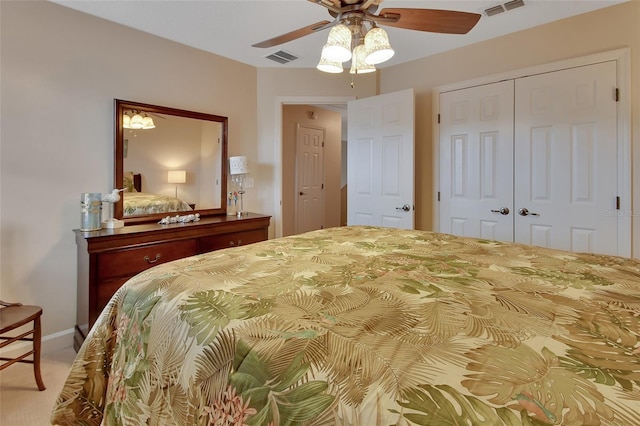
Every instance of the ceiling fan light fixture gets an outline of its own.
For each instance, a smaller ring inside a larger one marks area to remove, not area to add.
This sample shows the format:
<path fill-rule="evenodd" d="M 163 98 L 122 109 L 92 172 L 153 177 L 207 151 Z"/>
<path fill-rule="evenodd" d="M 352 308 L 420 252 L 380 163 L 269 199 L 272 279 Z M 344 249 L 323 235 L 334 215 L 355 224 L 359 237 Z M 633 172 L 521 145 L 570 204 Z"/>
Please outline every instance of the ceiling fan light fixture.
<path fill-rule="evenodd" d="M 347 26 L 343 24 L 338 24 L 331 28 L 329 33 L 327 42 L 323 48 L 322 52 L 322 56 L 334 61 L 343 62 L 348 61 L 351 57 L 351 32 Z"/>
<path fill-rule="evenodd" d="M 366 48 L 362 43 L 353 50 L 350 73 L 353 74 L 362 74 L 366 73 L 375 72 L 376 70 L 375 66 L 371 64 L 367 64 L 365 61 L 365 57 L 367 56 Z"/>
<path fill-rule="evenodd" d="M 365 37 L 365 47 L 368 54 L 365 59 L 365 63 L 373 65 L 382 63 L 390 59 L 395 53 L 390 44 L 388 36 L 384 29 L 377 27 L 372 27 L 367 33 Z"/>
<path fill-rule="evenodd" d="M 320 61 L 317 66 L 318 70 L 329 73 L 342 73 L 343 69 L 342 62 L 338 61 L 334 61 L 322 55 Z"/>

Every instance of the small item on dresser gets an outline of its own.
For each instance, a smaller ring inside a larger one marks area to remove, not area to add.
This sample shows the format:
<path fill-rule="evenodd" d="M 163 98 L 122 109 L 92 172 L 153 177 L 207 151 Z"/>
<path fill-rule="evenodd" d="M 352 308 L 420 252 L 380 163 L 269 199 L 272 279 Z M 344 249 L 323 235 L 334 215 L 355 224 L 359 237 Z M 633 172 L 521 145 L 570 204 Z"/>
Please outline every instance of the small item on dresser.
<path fill-rule="evenodd" d="M 236 215 L 236 212 L 234 208 L 232 208 L 233 198 L 233 192 L 229 191 L 231 192 L 228 192 L 227 201 L 227 215 L 234 216 Z"/>
<path fill-rule="evenodd" d="M 81 193 L 81 224 L 80 231 L 92 231 L 101 229 L 101 216 L 102 208 L 101 193 Z"/>
<path fill-rule="evenodd" d="M 200 216 L 199 212 L 194 214 L 184 215 L 182 216 L 178 215 L 171 217 L 172 216 L 167 216 L 159 221 L 158 223 L 161 224 L 186 223 L 191 222 L 195 222 L 200 220 Z"/>
<path fill-rule="evenodd" d="M 124 226 L 124 221 L 114 218 L 114 204 L 120 200 L 120 193 L 126 189 L 119 189 L 115 188 L 117 189 L 113 189 L 111 193 L 105 195 L 102 199 L 103 202 L 109 203 L 108 210 L 109 215 L 108 219 L 102 222 L 102 227 L 109 229 L 113 229 L 120 228 Z"/>

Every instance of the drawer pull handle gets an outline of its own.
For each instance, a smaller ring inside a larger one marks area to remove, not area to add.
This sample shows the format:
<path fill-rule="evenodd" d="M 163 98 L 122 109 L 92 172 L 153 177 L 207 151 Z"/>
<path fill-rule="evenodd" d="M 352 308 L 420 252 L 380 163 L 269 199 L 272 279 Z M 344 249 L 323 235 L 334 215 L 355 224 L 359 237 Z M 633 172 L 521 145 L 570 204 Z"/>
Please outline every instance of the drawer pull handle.
<path fill-rule="evenodd" d="M 234 241 L 230 241 L 229 244 L 230 247 L 233 247 L 242 245 L 242 240 L 238 240 L 236 244 Z"/>
<path fill-rule="evenodd" d="M 158 253 L 157 255 L 156 253 L 155 259 L 152 260 L 148 257 L 150 256 L 145 256 L 144 259 L 147 263 L 151 264 L 155 263 L 160 259 L 161 255 Z"/>

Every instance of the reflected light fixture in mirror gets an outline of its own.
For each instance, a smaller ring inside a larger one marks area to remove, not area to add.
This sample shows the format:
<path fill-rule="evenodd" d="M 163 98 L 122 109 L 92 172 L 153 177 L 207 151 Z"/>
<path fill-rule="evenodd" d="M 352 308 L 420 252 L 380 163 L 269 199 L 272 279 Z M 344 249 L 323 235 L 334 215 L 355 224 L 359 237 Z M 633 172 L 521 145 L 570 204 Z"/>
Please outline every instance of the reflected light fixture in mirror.
<path fill-rule="evenodd" d="M 237 191 L 240 196 L 240 207 L 237 213 L 238 216 L 242 216 L 248 214 L 244 210 L 243 203 L 244 185 L 247 175 L 250 171 L 248 160 L 246 156 L 234 156 L 229 158 L 230 174 L 233 182 L 239 185 L 239 190 Z"/>
<path fill-rule="evenodd" d="M 145 113 L 133 110 L 129 111 L 125 111 L 123 115 L 123 128 L 128 129 L 139 129 L 143 130 L 152 129 L 156 127 L 152 117 Z"/>
<path fill-rule="evenodd" d="M 178 184 L 182 184 L 186 183 L 186 171 L 184 170 L 170 170 L 172 171 L 168 171 L 168 183 L 176 184 L 175 195 L 176 198 L 178 198 Z"/>

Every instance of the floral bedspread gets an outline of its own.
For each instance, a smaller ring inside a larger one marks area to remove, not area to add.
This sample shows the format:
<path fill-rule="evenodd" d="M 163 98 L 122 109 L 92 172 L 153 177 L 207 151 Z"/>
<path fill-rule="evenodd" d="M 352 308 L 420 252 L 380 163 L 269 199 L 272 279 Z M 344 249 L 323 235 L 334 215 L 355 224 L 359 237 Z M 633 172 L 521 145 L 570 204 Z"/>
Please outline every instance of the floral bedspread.
<path fill-rule="evenodd" d="M 124 216 L 133 216 L 160 213 L 179 212 L 192 211 L 191 207 L 186 202 L 174 197 L 141 192 L 123 192 L 123 212 Z"/>
<path fill-rule="evenodd" d="M 623 258 L 572 253 L 427 232 L 368 227 L 340 227 L 213 252 L 156 266 L 138 275 L 119 290 L 102 313 L 79 352 L 53 410 L 52 423 L 62 425 L 422 425 L 640 425 L 640 262 Z"/>

